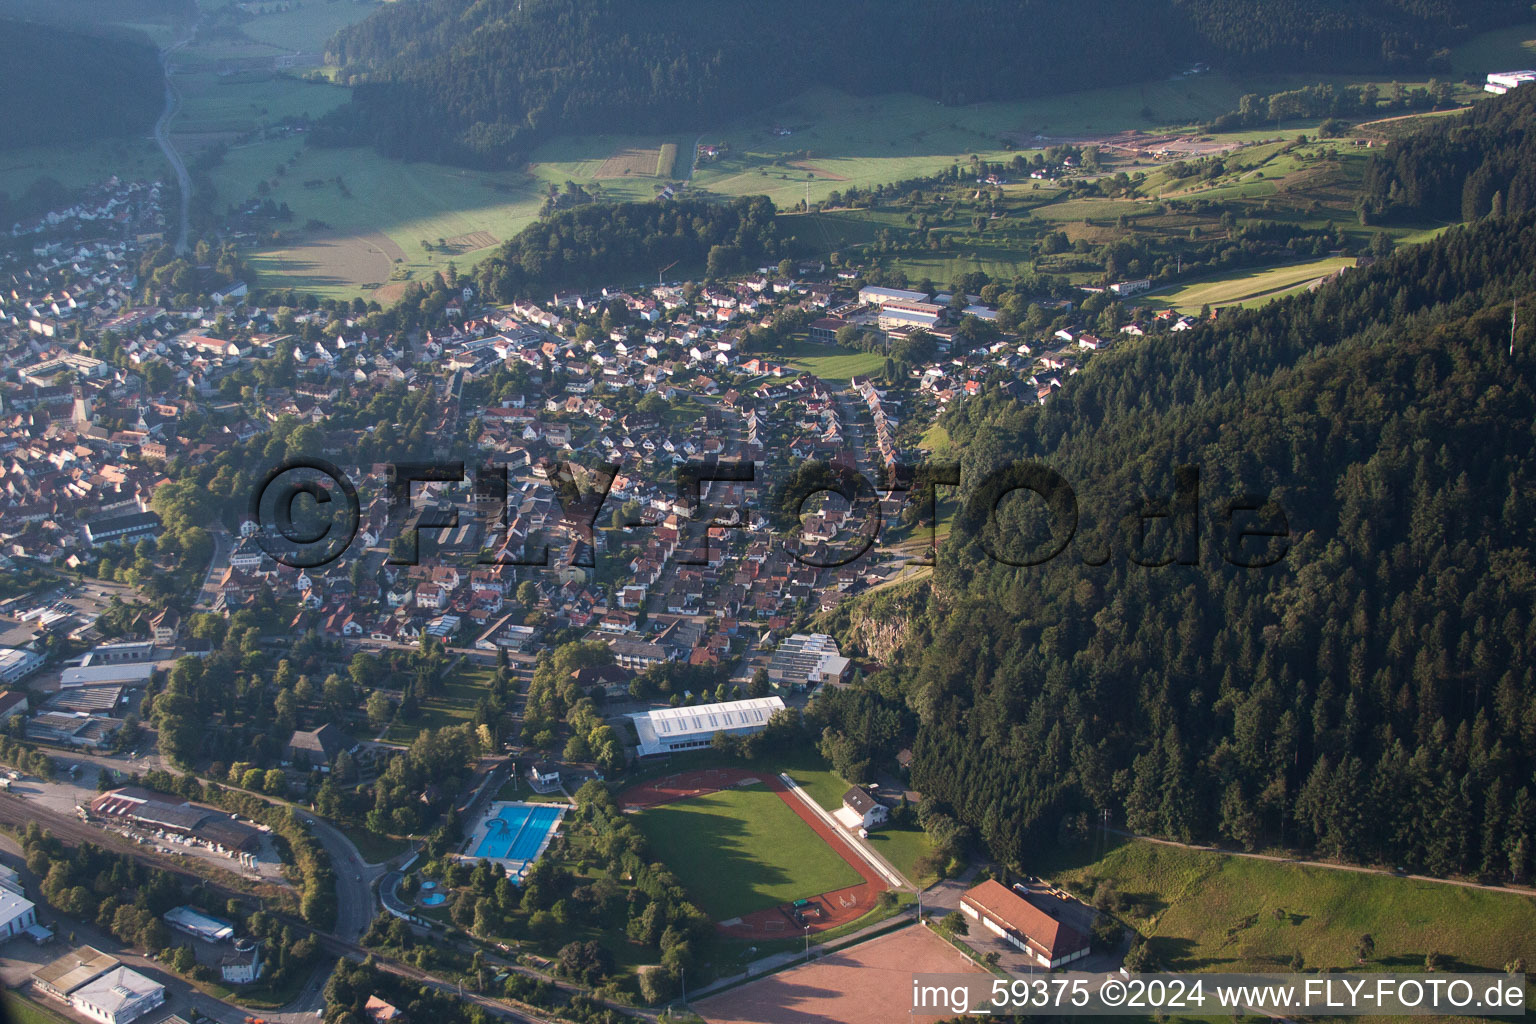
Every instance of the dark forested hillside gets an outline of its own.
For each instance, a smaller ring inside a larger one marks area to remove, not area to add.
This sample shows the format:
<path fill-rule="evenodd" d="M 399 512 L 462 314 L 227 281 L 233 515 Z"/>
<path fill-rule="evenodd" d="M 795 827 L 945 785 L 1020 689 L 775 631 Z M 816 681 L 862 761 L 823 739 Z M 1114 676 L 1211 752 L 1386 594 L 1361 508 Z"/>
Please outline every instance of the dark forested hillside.
<path fill-rule="evenodd" d="M 1469 221 L 1493 212 L 1521 213 L 1536 207 L 1536 90 L 1524 89 L 1475 105 L 1469 112 L 1437 121 L 1420 132 L 1392 144 L 1367 165 L 1361 203 L 1367 217 L 1383 220 L 1437 218 Z"/>
<path fill-rule="evenodd" d="M 1504 0 L 1322 3 L 1318 0 L 1155 0 L 1133 4 L 1112 0 L 930 3 L 925 0 L 784 0 L 770 5 L 734 0 L 428 0 L 388 7 L 336 36 L 327 56 L 357 88 L 352 102 L 327 119 L 315 137 L 321 142 L 374 144 L 391 155 L 500 166 L 524 157 L 539 142 L 557 133 L 700 129 L 757 110 L 816 85 L 863 94 L 911 90 L 953 105 L 1144 80 L 1192 59 L 1256 69 L 1380 70 L 1429 68 L 1443 62 L 1436 50 L 1469 31 L 1526 15 L 1520 4 Z"/>
<path fill-rule="evenodd" d="M 987 551 L 1021 562 L 1025 538 L 1043 538 L 1041 502 L 1005 501 L 994 524 L 968 510 L 960 515 L 891 673 L 920 719 L 913 784 L 954 811 L 1002 859 L 1023 866 L 1030 844 L 1053 838 L 1064 822 L 1096 821 L 1101 811 L 1135 829 L 1179 838 L 1298 846 L 1351 857 L 1526 880 L 1535 866 L 1536 682 L 1528 654 L 1536 647 L 1536 468 L 1531 459 L 1536 408 L 1536 331 L 1522 326 L 1511 355 L 1511 299 L 1536 310 L 1536 214 L 1490 218 L 1346 277 L 1336 285 L 1259 311 L 1237 311 L 1186 335 L 1157 337 L 1100 358 L 1044 408 L 989 396 L 962 404 L 946 419 L 971 494 L 989 471 L 1016 460 L 1043 460 L 1076 488 L 1083 527 L 1059 557 L 1036 567 L 1011 568 Z M 1222 511 L 1233 496 L 1253 492 L 1273 498 L 1289 520 L 1289 551 L 1270 569 L 1242 569 L 1223 561 Z M 1142 566 L 1180 552 L 1155 521 L 1145 542 L 1121 527 L 1123 511 L 1172 494 L 1179 465 L 1199 467 L 1199 565 Z"/>
<path fill-rule="evenodd" d="M 638 204 L 585 204 L 530 225 L 475 269 L 482 294 L 496 302 L 533 297 L 546 299 L 553 290 L 586 284 L 643 281 L 662 268 L 680 265 L 679 272 L 703 272 L 710 277 L 745 270 L 790 254 L 776 232 L 774 204 L 764 196 L 724 204 L 691 201 Z"/>
<path fill-rule="evenodd" d="M 163 83 L 156 51 L 146 38 L 100 37 L 59 27 L 0 18 L 0 36 L 6 53 L 5 70 L 0 77 L 0 148 L 142 134 L 152 125 L 163 103 Z"/>

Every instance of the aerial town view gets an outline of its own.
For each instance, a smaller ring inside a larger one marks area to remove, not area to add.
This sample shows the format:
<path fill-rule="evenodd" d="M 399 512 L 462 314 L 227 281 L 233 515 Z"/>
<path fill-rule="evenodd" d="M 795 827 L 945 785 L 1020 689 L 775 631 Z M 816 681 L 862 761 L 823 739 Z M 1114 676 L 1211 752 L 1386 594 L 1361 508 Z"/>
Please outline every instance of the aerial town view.
<path fill-rule="evenodd" d="M 798 1024 L 1126 1016 L 1148 1021 L 1503 1018 L 1524 1013 L 1536 941 L 1536 102 L 1536 12 L 1525 0 L 1085 0 L 1072 4 L 962 0 L 0 0 L 0 588 L 0 1017 L 18 1024 Z"/>

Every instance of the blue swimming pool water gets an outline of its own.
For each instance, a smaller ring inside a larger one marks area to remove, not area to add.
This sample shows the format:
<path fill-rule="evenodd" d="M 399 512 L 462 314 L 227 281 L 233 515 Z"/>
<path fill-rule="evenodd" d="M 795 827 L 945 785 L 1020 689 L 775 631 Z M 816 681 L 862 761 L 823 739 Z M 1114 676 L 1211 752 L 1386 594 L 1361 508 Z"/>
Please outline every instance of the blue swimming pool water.
<path fill-rule="evenodd" d="M 475 857 L 516 860 L 529 860 L 536 855 L 546 836 L 554 827 L 561 815 L 561 808 L 551 805 L 510 804 L 498 809 L 497 816 L 489 820 L 487 833 L 473 853 Z"/>
<path fill-rule="evenodd" d="M 437 906 L 446 902 L 446 898 L 443 894 L 434 892 L 423 897 L 421 901 L 424 906 Z"/>

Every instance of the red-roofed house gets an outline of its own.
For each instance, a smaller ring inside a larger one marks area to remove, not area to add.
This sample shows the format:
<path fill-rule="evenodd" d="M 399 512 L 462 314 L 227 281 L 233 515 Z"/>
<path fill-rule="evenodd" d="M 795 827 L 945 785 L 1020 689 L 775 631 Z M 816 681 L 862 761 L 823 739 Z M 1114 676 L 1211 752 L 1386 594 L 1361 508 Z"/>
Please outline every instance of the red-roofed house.
<path fill-rule="evenodd" d="M 987 929 L 1033 957 L 1042 967 L 1055 968 L 1087 956 L 1090 950 L 1089 938 L 1065 924 L 1054 915 L 995 880 L 988 880 L 965 893 L 960 902 L 960 910 Z"/>

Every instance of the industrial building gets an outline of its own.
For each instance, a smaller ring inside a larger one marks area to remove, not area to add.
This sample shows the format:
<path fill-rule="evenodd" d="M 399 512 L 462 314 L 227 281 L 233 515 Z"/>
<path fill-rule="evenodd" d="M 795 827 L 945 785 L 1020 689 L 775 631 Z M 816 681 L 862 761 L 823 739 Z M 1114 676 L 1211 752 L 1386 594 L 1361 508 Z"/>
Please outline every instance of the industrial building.
<path fill-rule="evenodd" d="M 25 677 L 41 665 L 44 659 L 39 653 L 26 648 L 8 648 L 0 648 L 0 684 L 8 684 Z"/>
<path fill-rule="evenodd" d="M 8 888 L 0 888 L 0 942 L 17 935 L 23 934 L 35 926 L 37 922 L 35 905 L 24 897 Z"/>
<path fill-rule="evenodd" d="M 115 685 L 127 687 L 141 687 L 147 685 L 157 667 L 152 663 L 142 662 L 98 664 L 63 669 L 60 683 L 61 689 L 89 685 Z"/>
<path fill-rule="evenodd" d="M 195 938 L 214 943 L 226 941 L 234 937 L 235 929 L 230 923 L 206 914 L 191 906 L 177 906 L 165 913 L 162 918 L 174 928 Z"/>
<path fill-rule="evenodd" d="M 254 853 L 261 846 L 262 830 L 235 819 L 227 812 L 183 802 L 175 805 L 161 795 L 136 787 L 127 787 L 102 793 L 89 804 L 91 816 L 127 820 L 146 830 L 185 836 L 230 855 Z"/>
<path fill-rule="evenodd" d="M 850 661 L 841 656 L 836 640 L 826 634 L 794 634 L 780 642 L 774 652 L 767 670 L 769 681 L 776 686 L 799 690 L 829 682 L 845 681 L 850 673 Z"/>
<path fill-rule="evenodd" d="M 641 757 L 708 747 L 716 734 L 741 735 L 763 731 L 773 714 L 785 707 L 783 700 L 775 696 L 695 706 L 659 709 L 629 715 L 634 722 L 639 739 L 638 753 Z"/>
<path fill-rule="evenodd" d="M 873 286 L 866 286 L 859 291 L 858 300 L 863 305 L 883 306 L 895 302 L 907 302 L 912 303 L 927 302 L 930 293 Z"/>
<path fill-rule="evenodd" d="M 78 1012 L 102 1024 L 127 1024 L 162 1005 L 166 999 L 164 986 L 126 967 L 119 966 L 76 989 L 69 996 L 69 1003 Z"/>
<path fill-rule="evenodd" d="M 41 993 L 64 1002 L 68 1001 L 70 994 L 80 987 L 120 965 L 119 959 L 85 944 L 75 949 L 32 972 L 32 985 Z"/>

